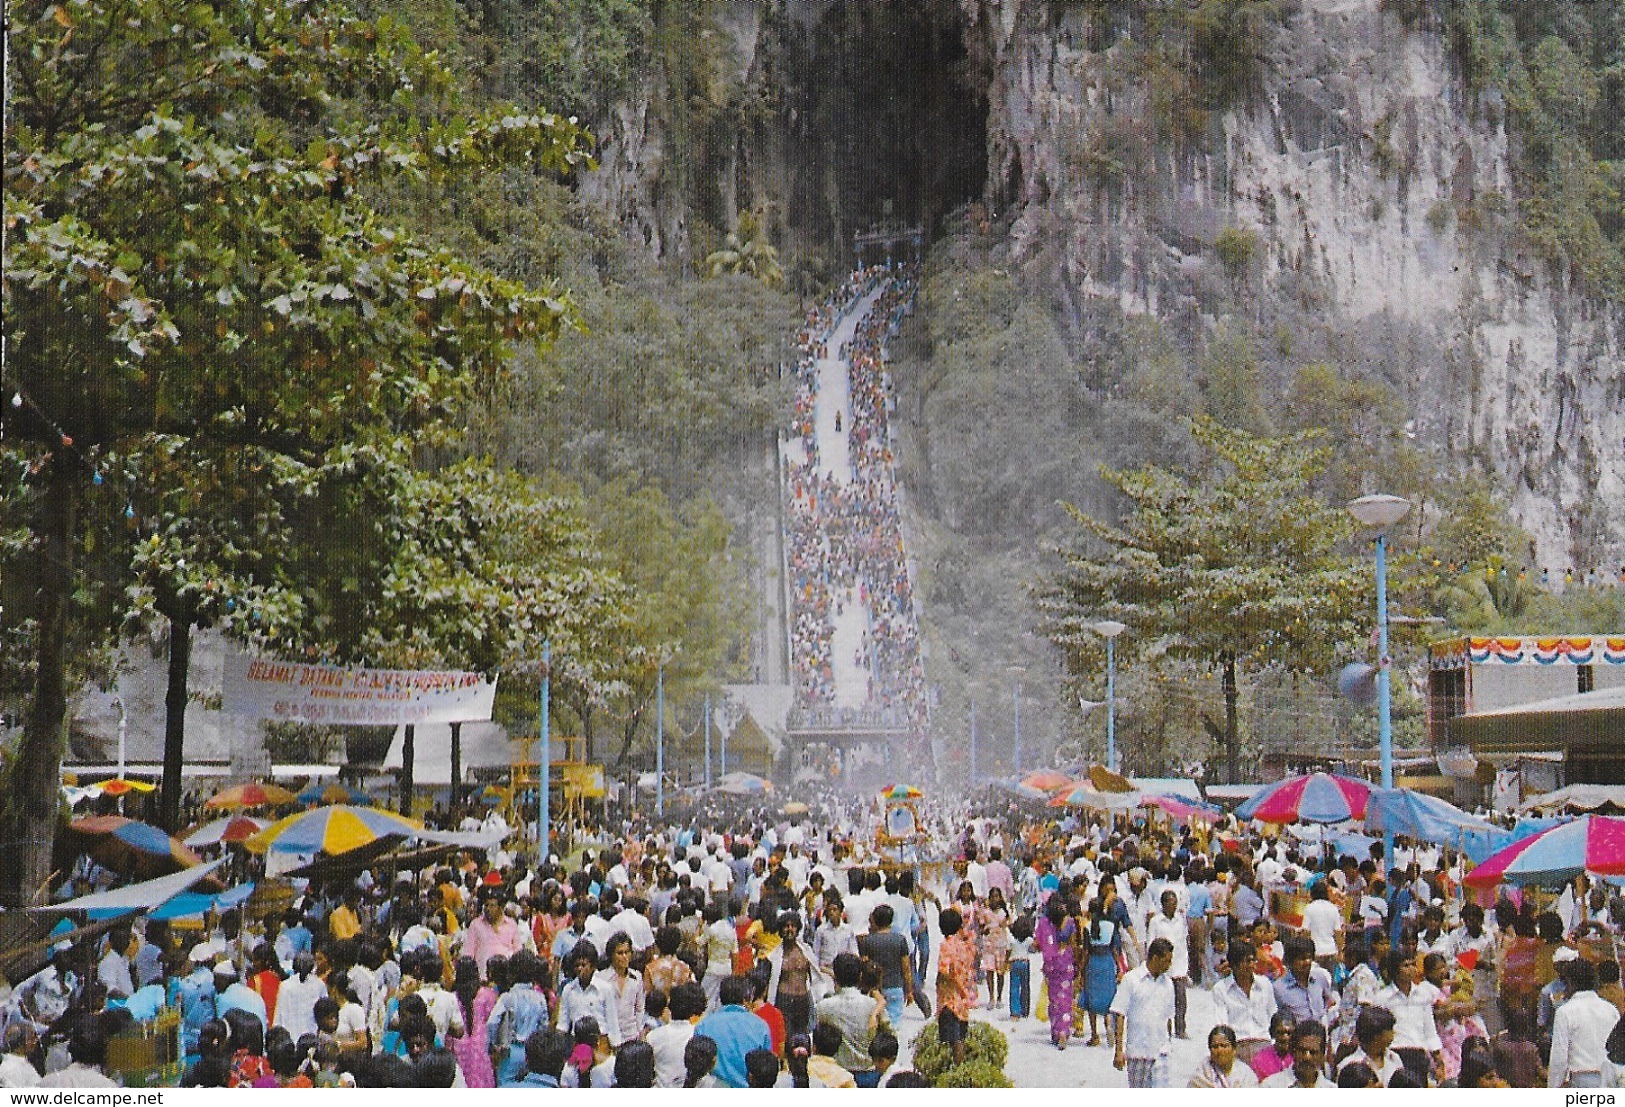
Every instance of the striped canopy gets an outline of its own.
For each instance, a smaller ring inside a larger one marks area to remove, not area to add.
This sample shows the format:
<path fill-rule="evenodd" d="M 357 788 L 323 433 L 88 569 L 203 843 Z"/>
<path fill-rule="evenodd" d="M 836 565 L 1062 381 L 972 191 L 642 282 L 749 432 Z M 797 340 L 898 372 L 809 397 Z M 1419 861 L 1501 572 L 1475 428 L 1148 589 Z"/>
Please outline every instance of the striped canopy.
<path fill-rule="evenodd" d="M 81 839 L 84 851 L 105 867 L 130 876 L 153 877 L 203 864 L 201 858 L 158 827 L 116 815 L 99 815 L 69 821 L 68 829 Z"/>
<path fill-rule="evenodd" d="M 1363 818 L 1373 786 L 1365 781 L 1334 774 L 1316 773 L 1306 776 L 1291 777 L 1262 788 L 1239 807 L 1236 813 L 1239 818 L 1282 824 L 1299 822 L 1334 823 Z"/>
<path fill-rule="evenodd" d="M 291 815 L 271 825 L 245 841 L 245 847 L 258 854 L 269 850 L 281 853 L 313 854 L 317 853 L 340 854 L 369 844 L 384 836 L 410 837 L 421 831 L 423 826 L 414 820 L 376 808 L 337 805 L 317 808 Z"/>
<path fill-rule="evenodd" d="M 297 795 L 297 802 L 308 804 L 340 804 L 370 806 L 375 802 L 370 796 L 356 788 L 335 781 L 325 785 L 315 784 Z"/>
<path fill-rule="evenodd" d="M 204 806 L 213 809 L 230 809 L 269 806 L 283 806 L 293 804 L 297 798 L 292 792 L 277 785 L 254 782 L 229 788 L 210 798 Z"/>
<path fill-rule="evenodd" d="M 889 786 L 882 791 L 881 796 L 887 800 L 899 800 L 914 799 L 922 797 L 923 793 L 919 788 L 909 785 L 898 783 Z"/>
<path fill-rule="evenodd" d="M 149 793 L 155 790 L 156 785 L 147 782 L 118 778 L 103 781 L 94 786 L 103 794 L 117 797 L 136 792 L 143 793 Z"/>
<path fill-rule="evenodd" d="M 1029 773 L 1021 778 L 1019 784 L 1042 793 L 1048 793 L 1073 783 L 1072 778 L 1056 770 L 1041 770 Z"/>
<path fill-rule="evenodd" d="M 1127 812 L 1137 804 L 1137 796 L 1133 793 L 1125 793 L 1099 790 L 1087 782 L 1080 782 L 1057 791 L 1048 802 L 1049 808 L 1074 807 L 1116 812 Z"/>
<path fill-rule="evenodd" d="M 1223 810 L 1208 804 L 1196 802 L 1184 797 L 1165 795 L 1146 795 L 1141 798 L 1139 806 L 1160 809 L 1171 817 L 1177 819 L 1201 818 L 1212 821 L 1223 816 Z"/>
<path fill-rule="evenodd" d="M 1583 872 L 1604 876 L 1625 876 L 1625 818 L 1586 815 L 1515 842 L 1492 855 L 1464 878 L 1464 883 L 1473 888 L 1493 888 L 1498 884 L 1560 886 Z"/>
<path fill-rule="evenodd" d="M 214 820 L 190 832 L 183 841 L 188 847 L 203 848 L 225 843 L 237 843 L 245 841 L 270 825 L 268 820 L 258 819 L 243 815 L 235 815 Z"/>

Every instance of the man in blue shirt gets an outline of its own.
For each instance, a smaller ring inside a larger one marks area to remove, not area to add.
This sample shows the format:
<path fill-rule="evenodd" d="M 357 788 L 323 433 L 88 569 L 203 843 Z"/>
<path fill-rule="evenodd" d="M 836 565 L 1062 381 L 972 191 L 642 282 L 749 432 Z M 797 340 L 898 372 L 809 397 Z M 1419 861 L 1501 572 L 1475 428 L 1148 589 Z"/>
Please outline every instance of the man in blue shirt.
<path fill-rule="evenodd" d="M 216 1017 L 216 990 L 211 964 L 213 949 L 206 944 L 198 944 L 189 953 L 193 971 L 176 981 L 174 1001 L 181 1011 L 181 1045 L 183 1054 L 195 1053 L 199 1033 L 203 1025 Z"/>
<path fill-rule="evenodd" d="M 767 1023 L 745 1006 L 749 993 L 748 981 L 742 976 L 731 976 L 721 980 L 719 995 L 721 1007 L 701 1020 L 695 1029 L 695 1035 L 711 1038 L 717 1045 L 717 1061 L 712 1073 L 717 1080 L 729 1087 L 744 1088 L 748 1086 L 745 1056 L 753 1050 L 760 1049 L 772 1050 L 772 1039 Z"/>
<path fill-rule="evenodd" d="M 1207 915 L 1212 906 L 1212 897 L 1206 883 L 1207 874 L 1200 863 L 1194 863 L 1185 870 L 1185 877 L 1189 904 L 1188 911 L 1190 961 L 1190 985 L 1199 985 L 1211 973 L 1212 952 Z"/>
<path fill-rule="evenodd" d="M 1305 939 L 1294 939 L 1287 944 L 1286 957 L 1288 971 L 1275 981 L 1274 988 L 1278 1009 L 1291 1012 L 1297 1023 L 1316 1022 L 1324 1028 L 1330 1025 L 1330 1013 L 1337 1001 L 1329 973 L 1314 962 L 1314 945 Z"/>

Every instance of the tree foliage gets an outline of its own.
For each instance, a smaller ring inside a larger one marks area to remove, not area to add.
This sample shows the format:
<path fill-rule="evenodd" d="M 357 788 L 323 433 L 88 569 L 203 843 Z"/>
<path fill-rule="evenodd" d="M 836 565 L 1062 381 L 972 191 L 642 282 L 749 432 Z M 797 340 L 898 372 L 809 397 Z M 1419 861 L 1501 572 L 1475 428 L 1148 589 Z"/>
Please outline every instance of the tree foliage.
<path fill-rule="evenodd" d="M 1224 726 L 1204 716 L 1207 731 L 1221 741 L 1232 779 L 1240 755 L 1236 713 L 1239 673 L 1271 664 L 1309 673 L 1326 673 L 1360 636 L 1359 615 L 1369 609 L 1370 571 L 1346 551 L 1355 526 L 1345 513 L 1313 495 L 1312 483 L 1329 456 L 1312 432 L 1277 438 L 1259 438 L 1201 417 L 1192 422 L 1192 435 L 1203 452 L 1203 462 L 1189 475 L 1152 466 L 1103 474 L 1127 499 L 1123 523 L 1111 526 L 1073 507 L 1083 541 L 1061 553 L 1065 563 L 1043 599 L 1051 635 L 1077 671 L 1097 671 L 1098 638 L 1089 629 L 1096 620 L 1113 617 L 1131 628 L 1119 641 L 1119 655 L 1147 663 L 1163 657 L 1186 657 L 1223 672 L 1227 713 Z"/>
<path fill-rule="evenodd" d="M 25 845 L 23 863 L 8 868 L 5 895 L 15 903 L 38 886 L 48 862 L 66 705 L 64 643 L 73 640 L 81 553 L 96 544 L 107 501 L 193 496 L 189 522 L 145 537 L 130 568 L 149 597 L 206 592 L 243 576 L 273 577 L 254 529 L 232 537 L 233 512 L 275 523 L 260 500 L 236 505 L 235 466 L 273 461 L 291 481 L 352 463 L 352 451 L 395 450 L 404 435 L 433 437 L 451 414 L 499 374 L 513 340 L 550 338 L 572 315 L 560 293 L 498 278 L 389 224 L 367 194 L 400 176 L 447 187 L 504 164 L 524 163 L 558 175 L 588 164 L 582 131 L 559 116 L 461 104 L 454 74 L 386 17 L 362 19 L 338 2 L 173 5 L 156 0 L 11 1 L 5 189 L 6 386 L 27 400 L 5 411 L 6 446 L 28 458 L 31 540 L 8 567 L 38 583 L 32 704 L 11 777 L 6 838 Z M 107 481 L 115 466 L 130 477 L 173 468 L 182 490 Z"/>

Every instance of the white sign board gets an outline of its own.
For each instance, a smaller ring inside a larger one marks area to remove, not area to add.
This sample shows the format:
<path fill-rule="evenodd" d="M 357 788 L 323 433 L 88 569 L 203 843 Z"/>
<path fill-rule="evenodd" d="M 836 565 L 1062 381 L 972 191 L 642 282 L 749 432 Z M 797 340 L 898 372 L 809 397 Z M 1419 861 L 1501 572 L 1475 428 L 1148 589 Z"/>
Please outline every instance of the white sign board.
<path fill-rule="evenodd" d="M 336 725 L 389 725 L 485 721 L 491 718 L 496 685 L 476 672 L 383 670 L 302 664 L 249 656 L 232 650 L 226 656 L 224 683 L 224 712 L 249 718 Z"/>

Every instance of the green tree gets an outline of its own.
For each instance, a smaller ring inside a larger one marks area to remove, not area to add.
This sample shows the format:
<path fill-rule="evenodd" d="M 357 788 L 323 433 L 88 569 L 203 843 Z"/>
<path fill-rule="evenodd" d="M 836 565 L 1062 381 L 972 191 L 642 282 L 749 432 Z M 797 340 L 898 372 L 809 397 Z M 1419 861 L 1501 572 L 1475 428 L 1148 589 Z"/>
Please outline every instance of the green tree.
<path fill-rule="evenodd" d="M 638 739 L 652 734 L 657 672 L 662 660 L 668 709 L 742 668 L 742 649 L 750 617 L 741 571 L 728 550 L 729 527 L 714 503 L 702 499 L 679 509 L 656 487 L 613 482 L 595 491 L 588 500 L 593 517 L 598 520 L 606 565 L 619 574 L 631 590 L 627 620 L 607 671 L 613 695 L 569 681 L 566 690 L 578 707 L 585 737 L 591 746 L 594 712 L 601 707 L 613 716 L 619 732 L 613 765 L 624 768 L 638 746 Z"/>
<path fill-rule="evenodd" d="M 1071 507 L 1083 534 L 1074 549 L 1058 551 L 1066 562 L 1041 599 L 1052 639 L 1064 650 L 1074 673 L 1097 671 L 1098 645 L 1089 625 L 1108 616 L 1128 624 L 1132 630 L 1117 641 L 1124 655 L 1138 663 L 1183 656 L 1220 672 L 1224 705 L 1223 724 L 1203 710 L 1202 726 L 1224 751 L 1227 779 L 1236 780 L 1241 752 L 1238 713 L 1241 673 L 1271 664 L 1324 674 L 1359 636 L 1359 615 L 1369 608 L 1370 571 L 1345 552 L 1355 524 L 1346 514 L 1315 497 L 1310 487 L 1329 457 L 1313 432 L 1278 438 L 1255 437 L 1202 417 L 1192 421 L 1192 434 L 1204 454 L 1201 464 L 1189 475 L 1150 466 L 1127 472 L 1104 472 L 1105 479 L 1126 497 L 1127 512 L 1120 525 L 1107 524 Z"/>
<path fill-rule="evenodd" d="M 345 596 L 344 603 L 364 630 L 359 640 L 360 659 L 399 668 L 449 668 L 513 674 L 535 665 L 546 642 L 570 661 L 574 680 L 598 692 L 613 663 L 602 651 L 626 624 L 629 598 L 620 577 L 607 568 L 578 501 L 544 493 L 534 481 L 470 460 L 432 474 L 400 467 L 393 488 L 378 501 L 384 544 L 391 552 L 373 587 Z M 403 806 L 412 798 L 413 765 L 409 753 L 403 756 L 401 788 Z M 319 579 L 348 593 L 353 577 L 329 574 Z M 460 775 L 457 732 L 453 732 L 454 804 Z"/>
<path fill-rule="evenodd" d="M 783 289 L 786 278 L 779 264 L 777 251 L 767 240 L 758 220 L 750 213 L 740 219 L 740 227 L 727 235 L 723 248 L 708 255 L 705 263 L 708 276 L 715 277 L 727 274 L 745 275 L 760 281 L 773 289 Z"/>
<path fill-rule="evenodd" d="M 336 451 L 430 431 L 500 368 L 512 340 L 550 336 L 570 315 L 561 295 L 494 278 L 389 226 L 366 192 L 396 175 L 445 184 L 490 166 L 521 161 L 558 174 L 588 163 L 575 125 L 550 115 L 461 108 L 452 74 L 386 17 L 364 21 L 334 1 L 176 6 L 163 0 L 11 0 L 5 169 L 5 386 L 28 399 L 6 413 L 7 447 L 30 458 L 33 544 L 15 567 L 38 583 L 33 686 L 24 735 L 10 770 L 3 838 L 23 844 L 17 864 L 7 865 L 0 897 L 14 905 L 36 892 L 48 871 L 66 707 L 66 644 L 75 637 L 73 596 L 100 497 L 123 495 L 94 480 L 107 456 L 140 456 L 161 435 L 186 439 L 201 459 L 250 445 L 275 452 L 293 465 L 322 468 Z"/>

